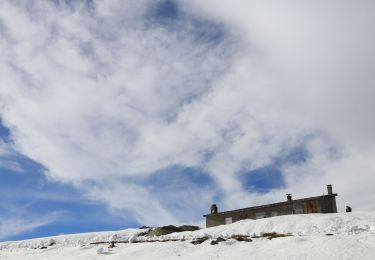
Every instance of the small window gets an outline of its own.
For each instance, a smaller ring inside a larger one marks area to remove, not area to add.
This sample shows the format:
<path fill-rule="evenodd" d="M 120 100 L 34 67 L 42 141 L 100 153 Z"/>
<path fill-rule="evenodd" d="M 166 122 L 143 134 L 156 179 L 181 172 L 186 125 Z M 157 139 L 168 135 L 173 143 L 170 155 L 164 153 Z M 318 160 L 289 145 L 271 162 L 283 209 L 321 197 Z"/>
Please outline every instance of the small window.
<path fill-rule="evenodd" d="M 229 217 L 225 218 L 225 224 L 231 224 L 232 222 L 232 217 Z"/>
<path fill-rule="evenodd" d="M 246 219 L 249 217 L 245 214 L 241 215 L 240 215 L 239 219 L 241 220 Z"/>
<path fill-rule="evenodd" d="M 266 216 L 265 212 L 259 212 L 254 215 L 256 215 L 256 219 L 259 219 L 267 217 Z"/>
<path fill-rule="evenodd" d="M 299 202 L 294 202 L 293 209 L 293 213 L 296 214 L 301 214 L 305 213 L 303 211 L 303 205 Z"/>

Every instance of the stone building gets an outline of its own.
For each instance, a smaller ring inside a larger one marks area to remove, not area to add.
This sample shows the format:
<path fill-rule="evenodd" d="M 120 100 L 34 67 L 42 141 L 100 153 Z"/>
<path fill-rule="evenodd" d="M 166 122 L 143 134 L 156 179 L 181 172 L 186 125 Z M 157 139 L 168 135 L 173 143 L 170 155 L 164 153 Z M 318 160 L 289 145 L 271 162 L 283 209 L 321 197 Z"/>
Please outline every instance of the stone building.
<path fill-rule="evenodd" d="M 291 194 L 287 194 L 287 201 L 282 202 L 234 210 L 222 212 L 218 212 L 218 208 L 214 203 L 211 207 L 211 213 L 203 216 L 206 218 L 206 227 L 211 227 L 219 225 L 228 224 L 245 219 L 257 219 L 282 215 L 295 214 L 324 213 L 337 213 L 336 198 L 337 194 L 332 192 L 332 185 L 327 185 L 327 195 L 306 198 L 293 200 Z"/>

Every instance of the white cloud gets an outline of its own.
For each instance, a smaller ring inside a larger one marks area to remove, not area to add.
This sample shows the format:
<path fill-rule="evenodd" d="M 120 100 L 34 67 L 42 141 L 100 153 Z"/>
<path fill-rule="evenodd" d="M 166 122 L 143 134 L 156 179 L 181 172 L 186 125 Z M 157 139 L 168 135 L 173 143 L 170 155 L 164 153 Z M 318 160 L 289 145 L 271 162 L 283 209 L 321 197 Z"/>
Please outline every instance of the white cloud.
<path fill-rule="evenodd" d="M 5 142 L 1 139 L 0 140 L 0 157 L 3 157 L 12 155 L 14 152 L 12 148 L 9 144 Z"/>
<path fill-rule="evenodd" d="M 27 232 L 30 232 L 38 228 L 49 224 L 53 222 L 58 218 L 60 214 L 56 213 L 50 213 L 45 216 L 41 216 L 34 218 L 29 217 L 31 216 L 8 216 L 0 218 L 0 240 L 8 239 Z"/>
<path fill-rule="evenodd" d="M 0 159 L 0 169 L 2 168 L 11 170 L 15 172 L 23 172 L 23 169 L 19 163 L 15 161 L 6 160 L 2 159 Z"/>
<path fill-rule="evenodd" d="M 15 158 L 17 154 L 17 153 L 14 149 L 11 144 L 6 142 L 1 139 L 0 140 L 0 168 L 7 169 L 17 172 L 23 172 L 22 166 L 17 162 Z"/>
<path fill-rule="evenodd" d="M 237 174 L 264 166 L 296 147 L 308 143 L 311 157 L 305 164 L 283 166 L 288 189 L 302 196 L 315 194 L 317 186 L 332 182 L 347 201 L 361 190 L 360 186 L 348 188 L 345 184 L 360 176 L 366 184 L 373 181 L 374 170 L 371 166 L 375 151 L 372 141 L 375 125 L 371 114 L 374 109 L 373 97 L 374 37 L 365 30 L 375 23 L 370 13 L 372 3 L 363 1 L 361 5 L 348 2 L 310 3 L 305 2 L 215 1 L 189 1 L 184 2 L 185 11 L 191 16 L 200 17 L 224 27 L 223 39 L 210 40 L 197 37 L 193 21 L 187 19 L 171 24 L 149 23 L 143 18 L 155 4 L 149 1 L 97 1 L 92 8 L 59 6 L 46 2 L 17 5 L 2 1 L 0 10 L 1 54 L 0 70 L 6 76 L 0 77 L 0 100 L 4 122 L 11 130 L 12 137 L 19 151 L 44 165 L 53 179 L 71 183 L 87 191 L 91 198 L 104 201 L 114 210 L 129 209 L 140 222 L 164 223 L 173 221 L 175 210 L 168 203 L 181 198 L 182 194 L 167 201 L 160 194 L 138 180 L 174 165 L 201 168 L 208 172 L 217 183 L 212 192 L 195 187 L 188 194 L 200 194 L 195 205 L 188 205 L 200 218 L 202 206 L 207 206 L 217 191 L 223 194 L 224 208 L 279 199 L 285 190 L 276 190 L 264 195 L 245 192 Z M 322 153 L 333 149 L 338 151 L 338 158 Z M 351 172 L 361 165 L 363 173 Z M 353 200 L 354 205 L 363 208 L 363 204 Z M 190 215 L 175 220 L 187 221 Z M 367 190 L 360 194 L 369 196 L 371 191 Z M 313 133 L 316 137 L 308 140 Z"/>
<path fill-rule="evenodd" d="M 259 110 L 256 117 L 258 121 L 283 125 L 286 131 L 279 131 L 279 126 L 271 136 L 283 139 L 294 135 L 293 124 L 301 128 L 302 132 L 320 133 L 311 143 L 323 143 L 327 147 L 322 150 L 322 145 L 314 145 L 309 148 L 311 158 L 304 164 L 285 168 L 283 173 L 287 181 L 287 189 L 300 195 L 314 194 L 316 188 L 330 182 L 337 185 L 341 207 L 346 203 L 352 203 L 360 208 L 373 209 L 375 204 L 365 199 L 374 195 L 372 189 L 366 184 L 373 182 L 375 178 L 373 164 L 375 157 L 375 147 L 373 143 L 375 126 L 373 118 L 375 90 L 374 86 L 375 80 L 373 72 L 375 51 L 374 52 L 375 37 L 368 30 L 375 24 L 375 20 L 370 10 L 374 9 L 374 3 L 370 1 L 317 1 L 313 3 L 306 1 L 223 1 L 185 1 L 185 6 L 188 11 L 226 23 L 232 29 L 242 33 L 247 49 L 241 68 L 227 77 L 234 77 L 245 90 L 253 87 L 254 91 L 249 103 L 259 105 Z M 249 71 L 256 73 L 252 77 L 264 82 L 263 85 L 249 81 Z M 336 150 L 337 156 L 329 156 L 326 151 Z M 284 192 L 274 191 L 273 198 Z M 250 65 L 254 65 L 254 58 L 257 69 L 253 70 Z M 279 143 L 270 141 L 277 148 Z M 256 196 L 256 200 L 263 200 Z"/>

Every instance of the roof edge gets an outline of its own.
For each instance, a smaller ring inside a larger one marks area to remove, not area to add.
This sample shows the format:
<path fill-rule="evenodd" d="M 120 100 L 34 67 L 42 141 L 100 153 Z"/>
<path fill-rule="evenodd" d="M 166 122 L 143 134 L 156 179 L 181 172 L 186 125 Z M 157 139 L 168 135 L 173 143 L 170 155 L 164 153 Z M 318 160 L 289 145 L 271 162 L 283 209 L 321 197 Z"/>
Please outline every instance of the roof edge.
<path fill-rule="evenodd" d="M 223 215 L 228 213 L 232 213 L 240 211 L 249 210 L 253 209 L 262 208 L 270 206 L 275 206 L 284 204 L 288 204 L 292 203 L 288 201 L 282 201 L 284 202 L 280 202 L 268 204 L 257 206 L 249 207 L 238 209 L 227 211 L 219 212 L 216 214 L 206 214 L 202 216 L 204 217 L 215 216 L 219 215 Z M 293 200 L 292 201 L 292 202 L 296 201 L 300 201 L 309 200 L 320 198 L 328 197 L 329 198 L 338 196 L 338 194 L 336 193 L 332 193 L 334 194 L 328 195 L 317 196 L 304 198 Z"/>

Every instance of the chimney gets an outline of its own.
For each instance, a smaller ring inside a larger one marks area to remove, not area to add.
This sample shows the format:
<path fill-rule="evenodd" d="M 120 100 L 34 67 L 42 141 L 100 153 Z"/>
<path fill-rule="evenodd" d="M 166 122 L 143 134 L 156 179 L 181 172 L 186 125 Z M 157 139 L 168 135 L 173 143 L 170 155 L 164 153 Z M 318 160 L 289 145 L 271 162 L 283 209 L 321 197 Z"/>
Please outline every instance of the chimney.
<path fill-rule="evenodd" d="M 219 213 L 218 212 L 218 208 L 216 204 L 212 204 L 211 207 L 210 211 L 212 215 Z"/>
<path fill-rule="evenodd" d="M 328 186 L 327 184 L 327 189 L 328 195 L 332 195 L 333 194 L 332 190 L 332 186 L 330 183 Z"/>
<path fill-rule="evenodd" d="M 292 201 L 292 195 L 291 194 L 287 194 L 287 201 L 290 202 Z"/>

